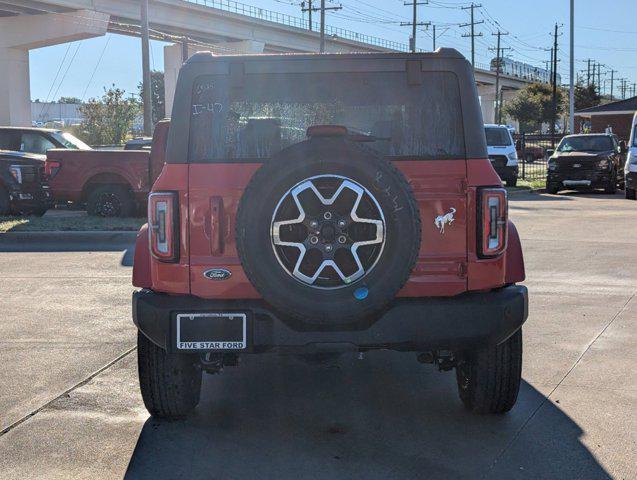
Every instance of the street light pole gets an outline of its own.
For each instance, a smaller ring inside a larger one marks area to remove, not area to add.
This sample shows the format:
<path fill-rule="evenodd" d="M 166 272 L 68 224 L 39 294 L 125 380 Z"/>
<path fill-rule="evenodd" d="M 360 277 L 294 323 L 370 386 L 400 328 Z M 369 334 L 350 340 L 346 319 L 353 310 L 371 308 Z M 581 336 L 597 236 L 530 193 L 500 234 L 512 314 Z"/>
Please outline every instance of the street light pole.
<path fill-rule="evenodd" d="M 570 74 L 569 97 L 569 125 L 571 134 L 575 134 L 574 115 L 575 108 L 574 101 L 575 64 L 574 51 L 574 0 L 570 0 Z"/>
<path fill-rule="evenodd" d="M 152 136 L 152 114 L 151 91 L 151 80 L 149 48 L 149 33 L 148 10 L 148 0 L 141 0 L 141 28 L 142 50 L 142 66 L 143 74 L 142 91 L 143 113 L 143 127 L 145 136 Z"/>

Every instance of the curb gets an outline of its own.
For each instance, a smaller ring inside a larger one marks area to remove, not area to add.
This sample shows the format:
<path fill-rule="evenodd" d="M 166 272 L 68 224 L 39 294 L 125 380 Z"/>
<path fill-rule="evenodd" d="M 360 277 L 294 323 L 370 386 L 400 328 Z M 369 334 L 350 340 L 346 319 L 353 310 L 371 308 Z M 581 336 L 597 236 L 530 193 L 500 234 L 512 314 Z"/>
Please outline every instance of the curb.
<path fill-rule="evenodd" d="M 517 195 L 525 193 L 545 193 L 545 188 L 531 188 L 527 189 L 523 189 L 512 191 L 507 191 L 508 195 L 508 196 Z"/>
<path fill-rule="evenodd" d="M 0 250 L 8 251 L 29 251 L 35 248 L 57 248 L 67 250 L 97 250 L 108 249 L 116 246 L 125 247 L 134 245 L 137 233 L 136 231 L 26 231 L 22 232 L 14 232 L 0 233 Z"/>

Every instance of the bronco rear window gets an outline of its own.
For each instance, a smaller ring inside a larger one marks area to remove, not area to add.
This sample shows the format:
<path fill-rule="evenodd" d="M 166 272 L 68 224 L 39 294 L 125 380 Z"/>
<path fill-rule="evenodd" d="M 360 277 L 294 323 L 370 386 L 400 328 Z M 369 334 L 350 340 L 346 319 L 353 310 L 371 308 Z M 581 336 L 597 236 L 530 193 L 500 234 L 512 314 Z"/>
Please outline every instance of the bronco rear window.
<path fill-rule="evenodd" d="M 431 159 L 465 158 L 464 136 L 459 85 L 455 75 L 448 72 L 423 72 L 421 85 L 408 85 L 405 72 L 367 72 L 363 73 L 297 73 L 246 75 L 241 87 L 232 84 L 228 75 L 214 75 L 199 77 L 194 86 L 192 97 L 189 155 L 191 163 L 244 161 L 264 159 L 293 144 L 306 140 L 306 129 L 313 125 L 342 125 L 348 127 L 350 133 L 367 140 L 367 146 L 386 156 Z"/>

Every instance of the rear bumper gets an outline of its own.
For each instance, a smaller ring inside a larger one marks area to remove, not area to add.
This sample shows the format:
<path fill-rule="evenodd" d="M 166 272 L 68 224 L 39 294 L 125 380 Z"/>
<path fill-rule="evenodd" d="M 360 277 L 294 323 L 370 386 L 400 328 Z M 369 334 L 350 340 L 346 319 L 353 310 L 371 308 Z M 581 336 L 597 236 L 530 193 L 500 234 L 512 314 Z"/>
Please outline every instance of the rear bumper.
<path fill-rule="evenodd" d="M 528 316 L 528 294 L 525 286 L 513 285 L 489 292 L 469 293 L 447 298 L 396 298 L 383 313 L 373 320 L 363 329 L 317 331 L 295 327 L 268 306 L 265 302 L 252 300 L 236 301 L 224 301 L 208 300 L 190 296 L 177 296 L 156 293 L 148 290 L 133 292 L 133 321 L 140 331 L 157 345 L 171 352 L 176 351 L 176 315 L 182 313 L 244 312 L 247 317 L 247 352 L 258 353 L 269 351 L 290 352 L 306 352 L 332 350 L 361 350 L 381 348 L 408 351 L 422 351 L 442 349 L 456 350 L 479 345 L 493 345 L 502 342 L 519 329 Z"/>

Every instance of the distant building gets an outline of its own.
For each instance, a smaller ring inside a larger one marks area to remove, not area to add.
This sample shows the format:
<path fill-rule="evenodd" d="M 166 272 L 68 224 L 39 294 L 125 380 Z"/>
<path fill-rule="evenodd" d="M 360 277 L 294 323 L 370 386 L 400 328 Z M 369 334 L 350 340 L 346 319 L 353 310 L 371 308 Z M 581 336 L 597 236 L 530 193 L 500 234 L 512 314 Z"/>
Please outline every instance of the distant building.
<path fill-rule="evenodd" d="M 59 123 L 59 126 L 67 126 L 80 123 L 82 120 L 82 116 L 80 112 L 80 104 L 50 102 L 35 102 L 31 101 L 31 115 L 32 123 L 38 126 L 43 126 L 48 123 Z"/>
<path fill-rule="evenodd" d="M 610 127 L 614 133 L 624 140 L 628 140 L 630 135 L 632 118 L 637 110 L 637 96 L 630 98 L 580 110 L 575 113 L 575 124 L 579 132 L 586 131 L 593 133 L 603 133 Z"/>

